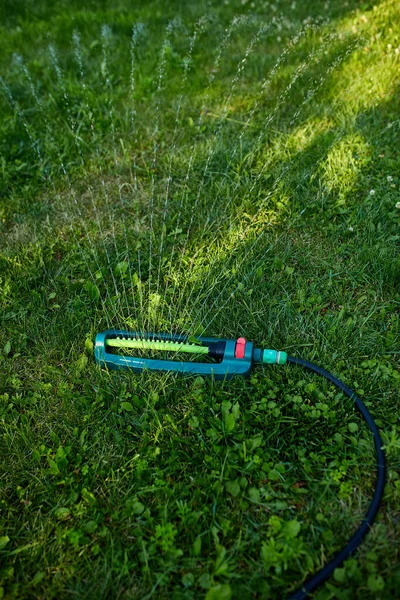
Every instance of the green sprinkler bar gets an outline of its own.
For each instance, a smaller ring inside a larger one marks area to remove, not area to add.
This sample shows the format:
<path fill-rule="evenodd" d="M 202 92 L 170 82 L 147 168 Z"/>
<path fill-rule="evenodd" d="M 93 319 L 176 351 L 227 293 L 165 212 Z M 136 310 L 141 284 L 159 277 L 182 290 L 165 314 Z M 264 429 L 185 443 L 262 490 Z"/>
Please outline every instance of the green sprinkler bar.
<path fill-rule="evenodd" d="M 123 348 L 145 350 L 150 350 L 174 352 L 181 352 L 195 354 L 208 354 L 209 350 L 208 346 L 199 345 L 170 341 L 138 339 L 108 338 L 105 345 L 116 348 Z"/>

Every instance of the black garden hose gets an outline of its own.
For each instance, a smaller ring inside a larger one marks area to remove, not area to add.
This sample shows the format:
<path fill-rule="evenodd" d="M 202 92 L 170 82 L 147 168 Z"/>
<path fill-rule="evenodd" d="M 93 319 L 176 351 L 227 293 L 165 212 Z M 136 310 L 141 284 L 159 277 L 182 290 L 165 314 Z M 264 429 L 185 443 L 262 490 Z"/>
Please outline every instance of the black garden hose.
<path fill-rule="evenodd" d="M 356 407 L 368 425 L 370 430 L 373 434 L 377 460 L 377 476 L 374 494 L 367 512 L 361 524 L 344 548 L 318 572 L 305 581 L 299 589 L 289 596 L 287 600 L 305 600 L 312 592 L 332 575 L 333 571 L 343 563 L 348 557 L 352 555 L 360 544 L 372 525 L 379 509 L 383 494 L 386 476 L 386 466 L 385 457 L 382 447 L 382 442 L 378 428 L 367 408 L 361 400 L 355 395 L 353 391 L 340 380 L 330 373 L 322 368 L 312 363 L 300 358 L 288 356 L 287 361 L 288 363 L 301 366 L 315 373 L 324 377 L 346 394 L 349 398 L 354 400 Z"/>

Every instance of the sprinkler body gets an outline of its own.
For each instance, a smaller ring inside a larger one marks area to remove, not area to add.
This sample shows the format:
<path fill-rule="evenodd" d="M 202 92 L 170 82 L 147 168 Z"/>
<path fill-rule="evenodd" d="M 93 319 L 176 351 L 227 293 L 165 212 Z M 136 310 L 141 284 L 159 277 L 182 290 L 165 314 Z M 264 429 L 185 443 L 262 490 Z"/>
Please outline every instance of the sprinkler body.
<path fill-rule="evenodd" d="M 218 379 L 229 379 L 237 375 L 246 376 L 250 375 L 253 364 L 284 364 L 287 357 L 286 353 L 273 350 L 263 350 L 255 348 L 252 342 L 248 342 L 243 338 L 232 340 L 220 338 L 197 337 L 194 343 L 185 336 L 165 334 L 158 334 L 131 332 L 120 330 L 109 330 L 97 334 L 95 344 L 95 358 L 98 365 L 112 369 L 130 369 L 135 372 L 139 372 L 143 370 L 177 372 L 193 375 L 209 376 Z M 142 354 L 157 351 L 167 353 L 169 357 L 175 353 L 179 353 L 180 360 L 144 357 Z M 128 350 L 137 355 L 115 354 L 115 348 L 119 351 Z M 180 359 L 185 354 L 190 355 L 196 359 L 192 361 Z M 197 359 L 207 357 L 208 362 L 203 362 Z"/>

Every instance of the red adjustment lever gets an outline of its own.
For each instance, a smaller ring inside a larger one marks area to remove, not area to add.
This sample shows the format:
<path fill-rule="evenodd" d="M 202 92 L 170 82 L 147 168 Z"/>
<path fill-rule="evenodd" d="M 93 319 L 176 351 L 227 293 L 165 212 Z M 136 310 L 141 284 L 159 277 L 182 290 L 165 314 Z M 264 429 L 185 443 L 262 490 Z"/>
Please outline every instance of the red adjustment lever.
<path fill-rule="evenodd" d="M 243 359 L 245 355 L 245 353 L 246 339 L 242 337 L 237 339 L 235 349 L 235 358 Z"/>

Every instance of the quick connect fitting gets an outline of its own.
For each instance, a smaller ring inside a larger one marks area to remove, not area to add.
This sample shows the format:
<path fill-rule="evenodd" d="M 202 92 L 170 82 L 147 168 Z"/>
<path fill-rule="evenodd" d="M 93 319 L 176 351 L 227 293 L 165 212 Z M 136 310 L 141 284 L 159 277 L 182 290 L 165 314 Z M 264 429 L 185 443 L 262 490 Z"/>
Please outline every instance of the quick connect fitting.
<path fill-rule="evenodd" d="M 277 364 L 281 365 L 287 363 L 287 353 L 283 351 L 279 351 L 270 349 L 259 349 L 257 348 L 253 350 L 253 359 L 254 363 L 261 364 Z"/>

